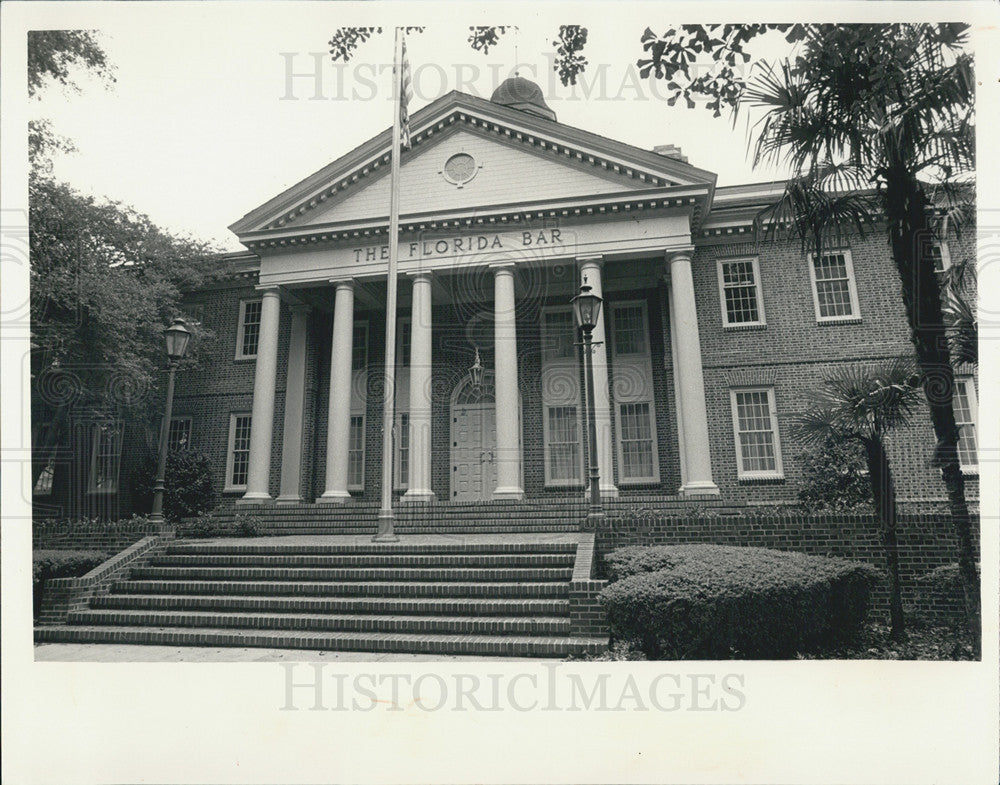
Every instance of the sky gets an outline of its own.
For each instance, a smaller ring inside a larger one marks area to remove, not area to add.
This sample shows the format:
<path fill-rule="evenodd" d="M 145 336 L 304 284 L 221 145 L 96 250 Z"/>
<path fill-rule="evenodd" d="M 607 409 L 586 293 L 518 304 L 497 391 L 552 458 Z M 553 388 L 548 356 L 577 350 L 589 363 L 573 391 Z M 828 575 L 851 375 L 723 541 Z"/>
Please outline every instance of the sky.
<path fill-rule="evenodd" d="M 109 88 L 95 79 L 81 78 L 79 93 L 53 86 L 28 108 L 33 116 L 50 118 L 56 131 L 73 140 L 78 152 L 57 158 L 55 175 L 83 191 L 130 204 L 166 228 L 236 250 L 242 247 L 226 227 L 241 216 L 386 128 L 392 117 L 387 65 L 393 56 L 390 32 L 371 38 L 348 65 L 335 66 L 327 51 L 331 33 L 343 24 L 392 24 L 393 16 L 338 13 L 339 5 L 200 4 L 196 7 L 146 3 L 79 20 L 95 30 L 116 71 L 116 83 Z M 587 11 L 532 13 L 508 13 L 486 21 L 514 23 L 519 27 L 485 56 L 467 44 L 468 25 L 483 22 L 474 11 L 460 19 L 426 9 L 413 23 L 426 25 L 425 33 L 411 35 L 408 46 L 415 87 L 414 111 L 454 88 L 488 98 L 497 85 L 515 71 L 537 82 L 561 122 L 648 149 L 659 144 L 677 144 L 692 164 L 718 173 L 721 185 L 772 179 L 780 172 L 752 169 L 747 157 L 747 128 L 702 108 L 668 107 L 659 84 L 639 78 L 635 62 L 642 55 L 640 35 L 663 14 L 627 12 L 593 16 L 584 53 L 590 62 L 578 87 L 562 87 L 552 69 L 553 43 L 560 22 L 587 22 Z M 779 35 L 757 45 L 761 56 L 776 57 L 788 51 Z M 73 19 L 58 18 L 52 26 L 69 26 Z"/>

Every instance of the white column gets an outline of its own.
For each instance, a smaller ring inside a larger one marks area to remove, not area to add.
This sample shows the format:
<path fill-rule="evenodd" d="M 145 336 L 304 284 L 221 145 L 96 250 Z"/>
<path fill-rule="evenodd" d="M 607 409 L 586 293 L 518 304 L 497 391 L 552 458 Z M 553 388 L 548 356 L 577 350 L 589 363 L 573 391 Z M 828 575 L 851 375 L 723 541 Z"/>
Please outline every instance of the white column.
<path fill-rule="evenodd" d="M 428 502 L 436 499 L 431 487 L 432 371 L 432 305 L 431 274 L 425 271 L 410 274 L 413 278 L 409 380 L 409 468 L 408 489 L 401 499 L 406 502 Z"/>
<path fill-rule="evenodd" d="M 262 304 L 254 382 L 247 490 L 238 503 L 255 504 L 270 502 L 272 498 L 269 493 L 269 479 L 271 463 L 274 410 L 276 383 L 278 337 L 280 313 L 280 298 L 278 287 L 262 289 Z"/>
<path fill-rule="evenodd" d="M 706 407 L 700 343 L 691 264 L 692 248 L 667 253 L 671 285 L 671 325 L 677 362 L 675 376 L 677 383 L 676 395 L 683 426 L 679 435 L 683 440 L 684 483 L 681 490 L 684 495 L 719 494 L 719 490 L 712 478 Z"/>
<path fill-rule="evenodd" d="M 597 442 L 597 459 L 600 481 L 600 492 L 602 497 L 618 497 L 618 492 L 613 475 L 613 450 L 611 404 L 609 393 L 605 321 L 606 303 L 601 308 L 597 323 L 592 333 L 593 346 L 592 363 L 594 386 L 594 401 Z M 581 284 L 588 284 L 592 289 L 592 293 L 603 297 L 601 276 L 602 256 L 580 258 L 581 268 Z M 586 413 L 583 421 L 587 422 Z"/>
<path fill-rule="evenodd" d="M 514 263 L 493 265 L 495 280 L 495 311 L 494 315 L 495 359 L 494 364 L 495 382 L 497 487 L 492 495 L 496 499 L 522 499 L 520 463 L 518 366 L 516 328 L 516 307 L 514 285 Z"/>
<path fill-rule="evenodd" d="M 328 424 L 325 489 L 317 503 L 340 503 L 349 499 L 348 476 L 352 381 L 353 330 L 354 324 L 354 279 L 340 279 L 331 281 L 335 286 L 334 318 L 333 322 L 328 407 Z"/>
<path fill-rule="evenodd" d="M 291 307 L 291 322 L 286 386 L 281 465 L 280 494 L 276 500 L 277 504 L 290 504 L 303 502 L 300 491 L 302 454 L 303 422 L 305 395 L 307 318 L 310 308 L 304 304 Z"/>

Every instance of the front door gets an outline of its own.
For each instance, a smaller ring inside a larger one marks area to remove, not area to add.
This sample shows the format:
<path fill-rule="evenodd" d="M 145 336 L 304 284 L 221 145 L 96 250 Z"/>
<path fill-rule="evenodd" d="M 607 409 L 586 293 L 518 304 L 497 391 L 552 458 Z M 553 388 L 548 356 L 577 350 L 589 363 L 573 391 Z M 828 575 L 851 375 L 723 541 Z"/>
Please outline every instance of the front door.
<path fill-rule="evenodd" d="M 480 501 L 490 499 L 497 485 L 495 404 L 491 401 L 487 403 L 464 404 L 455 403 L 452 408 L 451 437 L 452 501 Z"/>

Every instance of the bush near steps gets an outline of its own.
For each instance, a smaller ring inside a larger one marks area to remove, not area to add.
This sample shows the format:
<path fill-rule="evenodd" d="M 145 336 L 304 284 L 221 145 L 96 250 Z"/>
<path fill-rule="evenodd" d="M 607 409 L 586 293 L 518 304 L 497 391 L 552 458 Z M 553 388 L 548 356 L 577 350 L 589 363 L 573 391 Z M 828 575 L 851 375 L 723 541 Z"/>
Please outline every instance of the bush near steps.
<path fill-rule="evenodd" d="M 851 639 L 862 627 L 869 605 L 870 590 L 882 576 L 875 568 L 860 562 L 759 548 L 699 544 L 691 545 L 617 548 L 605 557 L 611 582 L 599 596 L 606 610 L 613 640 L 633 642 L 649 659 L 769 659 L 794 657 L 798 652 L 813 650 Z"/>

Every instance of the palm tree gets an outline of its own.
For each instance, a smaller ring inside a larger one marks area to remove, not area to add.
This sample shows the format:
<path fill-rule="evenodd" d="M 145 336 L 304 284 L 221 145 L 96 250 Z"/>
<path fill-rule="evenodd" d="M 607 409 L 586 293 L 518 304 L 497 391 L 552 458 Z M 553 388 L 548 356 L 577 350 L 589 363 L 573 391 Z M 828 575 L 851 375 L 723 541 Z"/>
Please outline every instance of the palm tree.
<path fill-rule="evenodd" d="M 808 249 L 820 252 L 839 243 L 841 233 L 884 227 L 901 283 L 904 304 L 937 443 L 934 458 L 946 487 L 950 514 L 957 538 L 967 617 L 977 649 L 980 636 L 980 599 L 969 513 L 957 449 L 959 433 L 952 405 L 954 374 L 940 287 L 930 253 L 932 199 L 942 206 L 950 225 L 958 229 L 970 214 L 974 167 L 974 81 L 971 55 L 966 52 L 967 26 L 958 24 L 814 26 L 806 28 L 800 56 L 775 68 L 763 64 L 748 84 L 741 103 L 764 114 L 756 124 L 755 163 L 788 163 L 796 174 L 781 201 L 760 216 L 772 227 L 790 226 Z"/>
<path fill-rule="evenodd" d="M 902 603 L 897 535 L 897 510 L 893 478 L 885 441 L 890 431 L 906 424 L 918 399 L 917 374 L 907 361 L 895 360 L 872 369 L 856 366 L 845 367 L 825 377 L 822 388 L 814 393 L 815 402 L 812 408 L 795 418 L 791 431 L 794 438 L 805 444 L 820 445 L 829 439 L 839 442 L 858 441 L 864 447 L 876 516 L 879 521 L 889 576 L 891 635 L 894 640 L 905 639 L 905 625 Z"/>

